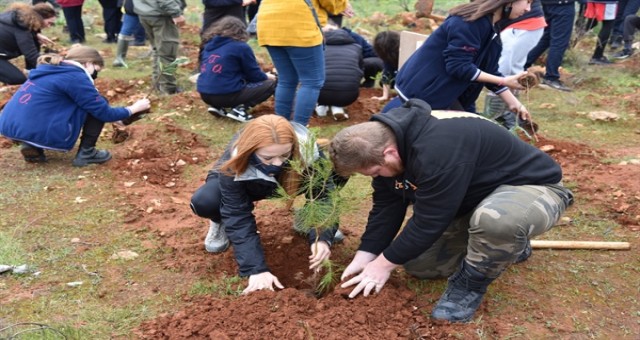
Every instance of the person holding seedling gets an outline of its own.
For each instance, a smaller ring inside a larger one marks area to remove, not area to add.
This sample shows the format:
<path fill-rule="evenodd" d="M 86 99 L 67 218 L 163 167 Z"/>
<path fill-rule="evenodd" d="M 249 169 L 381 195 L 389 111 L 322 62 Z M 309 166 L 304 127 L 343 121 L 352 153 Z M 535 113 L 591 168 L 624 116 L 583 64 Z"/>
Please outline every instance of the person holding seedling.
<path fill-rule="evenodd" d="M 232 244 L 240 276 L 249 276 L 248 285 L 243 293 L 265 289 L 284 288 L 276 276 L 271 273 L 266 263 L 255 218 L 253 214 L 254 202 L 278 195 L 278 187 L 294 198 L 311 178 L 304 173 L 315 173 L 310 164 L 317 164 L 316 160 L 323 157 L 315 143 L 309 146 L 309 132 L 304 126 L 277 115 L 270 114 L 261 116 L 249 121 L 235 137 L 208 175 L 205 184 L 194 193 L 191 200 L 191 208 L 196 215 L 210 220 L 210 226 L 204 243 L 207 251 L 213 253 L 223 252 Z M 320 232 L 315 229 L 309 230 L 309 240 L 311 244 L 310 269 L 318 270 L 322 264 L 331 254 L 330 247 L 337 237 L 337 218 L 328 218 L 333 222 Z M 320 184 L 320 190 L 315 193 L 313 201 L 308 198 L 306 206 L 323 202 L 334 203 L 329 197 L 336 187 L 333 180 L 329 179 Z M 303 169 L 307 167 L 302 173 L 295 169 Z"/>
<path fill-rule="evenodd" d="M 530 120 L 530 114 L 523 104 L 514 96 L 510 89 L 524 89 L 517 79 L 527 74 L 522 72 L 504 77 L 498 70 L 498 62 L 501 52 L 500 32 L 508 22 L 530 11 L 530 0 L 478 0 L 451 8 L 449 16 L 406 61 L 397 73 L 395 87 L 398 96 L 386 105 L 383 112 L 398 106 L 412 98 L 418 98 L 427 102 L 435 109 L 446 109 L 476 112 L 475 103 L 484 87 L 496 94 L 506 103 L 510 111 L 518 114 L 522 120 Z"/>
<path fill-rule="evenodd" d="M 411 99 L 400 107 L 372 117 L 371 121 L 351 126 L 339 131 L 331 142 L 329 152 L 337 173 L 344 176 L 356 173 L 373 177 L 373 205 L 358 250 L 342 275 L 342 288 L 354 286 L 348 297 L 353 298 L 361 293 L 365 296 L 381 290 L 396 267 L 403 266 L 406 272 L 421 279 L 449 278 L 447 288 L 431 313 L 434 319 L 465 323 L 472 319 L 488 287 L 511 264 L 525 261 L 532 253 L 530 239 L 551 229 L 573 200 L 572 192 L 562 185 L 562 169 L 551 157 L 489 120 L 476 114 L 457 111 L 432 111 L 428 104 L 418 99 Z M 401 230 L 409 205 L 413 205 L 413 214 Z"/>

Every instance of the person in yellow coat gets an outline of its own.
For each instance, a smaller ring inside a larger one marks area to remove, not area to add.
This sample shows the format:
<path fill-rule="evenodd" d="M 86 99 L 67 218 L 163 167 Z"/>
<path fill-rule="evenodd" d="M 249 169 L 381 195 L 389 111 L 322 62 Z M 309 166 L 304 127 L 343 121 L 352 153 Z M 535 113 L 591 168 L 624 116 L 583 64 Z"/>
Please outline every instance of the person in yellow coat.
<path fill-rule="evenodd" d="M 321 89 L 324 83 L 325 74 L 322 26 L 326 25 L 328 14 L 339 14 L 346 10 L 348 5 L 347 0 L 262 0 L 257 17 L 257 36 L 259 45 L 266 47 L 278 74 L 278 83 L 275 94 L 275 113 L 304 126 L 308 125 L 311 116 L 314 110 Z M 284 16 L 289 19 L 283 21 Z"/>

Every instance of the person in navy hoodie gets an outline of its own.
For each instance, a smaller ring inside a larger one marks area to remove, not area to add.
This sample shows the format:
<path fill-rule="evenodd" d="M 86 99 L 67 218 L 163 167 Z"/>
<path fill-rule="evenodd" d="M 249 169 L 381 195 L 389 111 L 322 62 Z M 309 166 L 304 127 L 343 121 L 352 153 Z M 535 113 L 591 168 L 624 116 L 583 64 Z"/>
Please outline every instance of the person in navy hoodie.
<path fill-rule="evenodd" d="M 72 163 L 76 168 L 95 163 L 103 163 L 111 159 L 111 154 L 105 150 L 97 150 L 95 146 L 105 122 L 118 122 L 150 107 L 149 99 L 142 99 L 127 107 L 112 108 L 94 86 L 94 80 L 104 65 L 104 60 L 96 49 L 85 46 L 77 46 L 70 49 L 64 57 L 54 54 L 47 54 L 39 57 L 37 67 L 29 73 L 29 77 L 8 102 L 0 115 L 0 133 L 6 137 L 22 143 L 21 152 L 27 162 L 46 162 L 45 149 L 60 151 L 68 151 L 73 148 L 82 130 L 78 152 Z"/>
<path fill-rule="evenodd" d="M 197 81 L 197 90 L 200 94 L 203 101 L 211 106 L 209 112 L 228 117 L 241 122 L 245 122 L 254 118 L 247 112 L 250 108 L 266 100 L 275 93 L 276 81 L 275 75 L 265 73 L 260 69 L 252 49 L 246 42 L 249 38 L 244 21 L 232 16 L 226 16 L 213 24 L 204 34 L 205 40 L 201 58 L 200 74 Z"/>
<path fill-rule="evenodd" d="M 385 106 L 383 113 L 414 97 L 426 101 L 434 109 L 441 110 L 446 109 L 476 112 L 475 102 L 484 86 L 501 97 L 512 112 L 518 113 L 523 120 L 530 120 L 529 112 L 509 89 L 524 89 L 517 81 L 525 72 L 503 77 L 498 70 L 498 62 L 501 52 L 500 38 L 501 24 L 507 20 L 517 18 L 530 10 L 529 0 L 478 0 L 457 6 L 450 10 L 450 15 L 438 29 L 432 33 L 418 50 L 414 52 L 397 73 L 395 88 L 398 96 Z"/>

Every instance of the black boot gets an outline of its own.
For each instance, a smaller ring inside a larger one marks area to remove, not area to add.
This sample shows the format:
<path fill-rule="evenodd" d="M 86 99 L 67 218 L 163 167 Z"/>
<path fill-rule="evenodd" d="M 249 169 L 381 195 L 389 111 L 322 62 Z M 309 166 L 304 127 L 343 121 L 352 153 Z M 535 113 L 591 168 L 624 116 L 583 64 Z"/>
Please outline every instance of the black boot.
<path fill-rule="evenodd" d="M 432 313 L 432 318 L 442 320 L 446 320 L 452 322 L 469 322 L 473 317 L 480 304 L 489 284 L 493 282 L 494 278 L 488 278 L 463 261 L 461 268 L 449 278 L 447 288 L 434 309 Z"/>
<path fill-rule="evenodd" d="M 20 151 L 24 158 L 25 162 L 36 163 L 43 163 L 47 161 L 46 157 L 42 148 L 35 147 L 31 145 L 26 143 L 22 143 Z"/>
<path fill-rule="evenodd" d="M 100 164 L 105 162 L 111 159 L 111 155 L 108 151 L 104 150 L 99 150 L 94 147 L 81 147 L 72 163 L 76 167 L 82 167 L 86 166 L 90 164 Z"/>

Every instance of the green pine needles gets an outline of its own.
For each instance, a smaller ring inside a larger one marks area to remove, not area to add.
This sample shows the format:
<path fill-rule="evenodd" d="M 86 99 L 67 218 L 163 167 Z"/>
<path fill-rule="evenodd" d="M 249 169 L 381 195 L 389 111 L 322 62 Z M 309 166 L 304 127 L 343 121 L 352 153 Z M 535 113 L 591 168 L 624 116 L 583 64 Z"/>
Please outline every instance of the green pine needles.
<path fill-rule="evenodd" d="M 316 236 L 316 248 L 320 235 L 324 232 L 331 229 L 339 223 L 339 219 L 343 204 L 339 189 L 333 181 L 334 176 L 333 165 L 329 159 L 320 156 L 320 151 L 316 144 L 316 137 L 314 132 L 310 131 L 308 137 L 300 142 L 301 159 L 289 161 L 290 168 L 301 176 L 300 185 L 294 196 L 287 194 L 283 187 L 278 188 L 276 198 L 291 201 L 300 194 L 307 198 L 303 206 L 294 210 L 294 229 L 307 236 L 313 230 Z M 319 273 L 314 273 L 315 290 L 316 296 L 321 296 L 333 288 L 337 282 L 336 267 L 329 259 L 322 262 L 320 272 L 324 273 L 322 277 L 318 279 Z"/>

